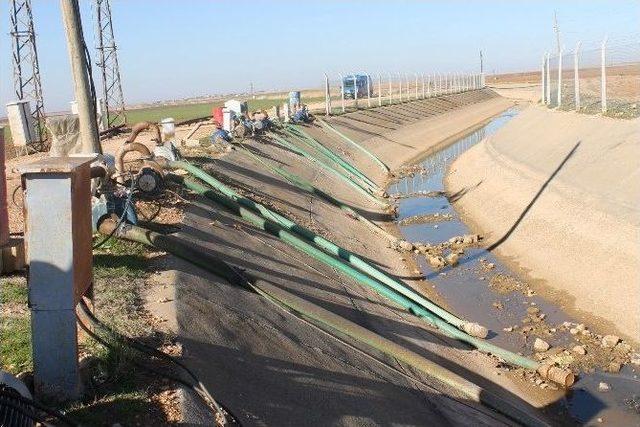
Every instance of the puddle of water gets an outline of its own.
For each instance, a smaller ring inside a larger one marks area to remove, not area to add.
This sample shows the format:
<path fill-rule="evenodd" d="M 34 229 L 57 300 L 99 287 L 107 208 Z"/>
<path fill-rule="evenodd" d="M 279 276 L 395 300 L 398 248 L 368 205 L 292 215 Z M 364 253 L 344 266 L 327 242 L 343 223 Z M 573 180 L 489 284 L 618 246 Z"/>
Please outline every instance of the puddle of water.
<path fill-rule="evenodd" d="M 492 342 L 513 351 L 531 355 L 532 343 L 519 333 L 505 332 L 505 328 L 523 325 L 522 321 L 527 315 L 527 308 L 534 306 L 546 315 L 545 322 L 552 327 L 560 325 L 565 321 L 575 321 L 552 303 L 534 295 L 529 296 L 519 291 L 504 293 L 495 292 L 489 285 L 491 277 L 501 273 L 513 277 L 518 277 L 489 252 L 481 248 L 467 248 L 456 267 L 448 267 L 437 271 L 431 268 L 422 255 L 417 260 L 421 270 L 442 296 L 447 300 L 453 311 L 488 327 L 492 332 L 488 338 Z M 564 402 L 570 414 L 580 423 L 600 425 L 599 419 L 610 425 L 640 425 L 640 380 L 636 371 L 630 366 L 625 366 L 619 374 L 611 374 L 602 372 L 582 373 L 571 391 L 567 393 Z M 388 194 L 404 195 L 444 191 L 444 179 L 449 165 L 462 153 L 498 130 L 518 113 L 514 110 L 509 110 L 484 126 L 419 162 L 426 169 L 426 173 L 406 177 L 389 186 Z M 440 222 L 399 226 L 403 235 L 408 241 L 438 244 L 454 236 L 471 233 L 444 196 L 431 197 L 419 196 L 399 198 L 398 221 L 416 215 L 443 213 L 454 215 L 451 220 Z M 551 337 L 543 337 L 553 346 L 570 347 L 577 344 L 569 333 L 559 331 Z M 610 385 L 612 391 L 604 393 L 597 390 L 601 381 Z M 493 263 L 495 267 L 490 270 L 483 269 L 481 259 L 486 263 Z"/>

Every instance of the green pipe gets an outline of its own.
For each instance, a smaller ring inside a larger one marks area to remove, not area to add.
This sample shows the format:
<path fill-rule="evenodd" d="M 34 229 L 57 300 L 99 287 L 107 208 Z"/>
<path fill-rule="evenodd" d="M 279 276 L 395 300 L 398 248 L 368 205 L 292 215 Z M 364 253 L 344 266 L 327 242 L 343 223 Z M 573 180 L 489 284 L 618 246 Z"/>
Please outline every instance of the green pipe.
<path fill-rule="evenodd" d="M 448 336 L 469 344 L 484 352 L 490 353 L 513 365 L 535 370 L 550 376 L 559 377 L 561 371 L 564 386 L 572 384 L 573 373 L 557 368 L 547 368 L 535 361 L 496 346 L 485 341 L 471 336 L 446 322 L 404 296 L 343 262 L 333 257 L 292 234 L 276 223 L 261 217 L 228 197 L 214 191 L 198 183 L 194 179 L 186 178 L 181 181 L 187 188 L 216 202 L 226 207 L 232 212 L 257 227 L 273 235 L 293 247 L 321 262 L 343 273 L 357 281 L 369 287 L 382 296 L 394 302 L 438 329 Z"/>
<path fill-rule="evenodd" d="M 242 149 L 241 153 L 244 153 L 262 165 L 272 173 L 280 176 L 296 187 L 315 195 L 346 212 L 350 216 L 363 223 L 375 232 L 381 234 L 391 241 L 405 247 L 411 244 L 388 232 L 367 218 L 361 215 L 349 206 L 344 204 L 329 194 L 319 189 L 309 182 L 300 177 L 281 168 L 269 164 L 264 161 L 245 147 L 244 143 L 240 142 L 239 144 Z"/>
<path fill-rule="evenodd" d="M 337 165 L 336 169 L 347 175 L 352 179 L 357 181 L 360 185 L 372 194 L 379 194 L 384 192 L 376 185 L 369 182 L 357 173 L 354 172 L 344 165 L 334 157 L 325 153 L 322 150 L 316 149 L 319 154 L 331 164 Z M 289 129 L 285 129 L 284 132 L 289 136 L 310 148 L 315 149 L 314 145 L 305 137 L 298 133 Z"/>
<path fill-rule="evenodd" d="M 274 134 L 270 135 L 276 143 L 297 153 L 315 163 L 322 168 L 332 173 L 346 183 L 354 188 L 368 199 L 385 209 L 389 209 L 389 203 L 382 201 L 368 191 L 359 184 L 346 175 L 320 160 L 286 140 Z"/>
<path fill-rule="evenodd" d="M 257 280 L 252 283 L 230 265 L 189 242 L 174 236 L 166 236 L 134 225 L 123 225 L 117 231 L 115 221 L 109 219 L 102 222 L 99 229 L 101 233 L 136 242 L 168 252 L 225 279 L 231 284 L 248 288 L 262 296 L 272 303 L 289 310 L 298 317 L 309 319 L 343 335 L 348 336 L 375 349 L 392 358 L 405 363 L 423 373 L 434 388 L 455 398 L 463 399 L 479 403 L 513 419 L 531 426 L 546 426 L 547 424 L 532 414 L 467 380 L 447 369 L 355 323 L 292 294 L 264 280 Z"/>
<path fill-rule="evenodd" d="M 298 234 L 327 252 L 344 260 L 358 269 L 381 282 L 425 309 L 435 314 L 454 326 L 463 330 L 472 335 L 484 338 L 488 333 L 487 329 L 477 324 L 460 319 L 406 286 L 406 285 L 371 265 L 352 252 L 339 246 L 306 228 L 275 212 L 262 205 L 240 195 L 215 178 L 190 163 L 184 161 L 168 162 L 169 169 L 182 169 L 205 182 L 224 195 L 240 205 L 258 212 L 264 219 L 269 220 L 288 230 Z"/>
<path fill-rule="evenodd" d="M 360 150 L 372 159 L 376 163 L 380 166 L 385 173 L 389 173 L 390 170 L 388 166 L 379 158 L 364 147 L 354 141 L 343 133 L 339 131 L 335 128 L 323 120 L 319 119 L 317 120 L 324 128 L 333 132 Z"/>
<path fill-rule="evenodd" d="M 305 132 L 302 128 L 289 126 L 284 129 L 288 134 L 298 138 L 302 142 L 316 149 L 341 167 L 346 171 L 362 180 L 365 184 L 377 192 L 381 192 L 379 186 L 370 179 L 357 168 L 329 149 Z"/>

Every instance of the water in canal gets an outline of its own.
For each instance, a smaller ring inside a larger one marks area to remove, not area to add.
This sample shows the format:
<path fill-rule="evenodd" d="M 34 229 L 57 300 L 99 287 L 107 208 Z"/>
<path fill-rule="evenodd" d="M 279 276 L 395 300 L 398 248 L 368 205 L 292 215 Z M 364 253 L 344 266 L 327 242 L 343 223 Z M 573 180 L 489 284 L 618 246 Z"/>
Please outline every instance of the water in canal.
<path fill-rule="evenodd" d="M 572 348 L 576 343 L 566 329 L 559 327 L 566 321 L 575 321 L 551 302 L 536 295 L 534 290 L 491 253 L 480 247 L 465 249 L 457 266 L 437 270 L 430 267 L 423 255 L 415 255 L 424 275 L 447 301 L 455 313 L 486 326 L 492 331 L 488 338 L 492 342 L 513 351 L 531 355 L 533 334 L 527 341 L 524 335 L 516 332 L 533 307 L 544 313 L 544 324 L 556 330 L 552 335 L 543 337 L 554 347 Z M 419 215 L 430 215 L 430 222 L 405 225 L 399 225 L 407 241 L 435 244 L 446 241 L 452 237 L 471 233 L 467 226 L 463 223 L 445 195 L 444 180 L 448 167 L 458 156 L 502 127 L 517 114 L 517 110 L 508 110 L 482 127 L 419 162 L 426 172 L 406 177 L 390 185 L 388 189 L 389 194 L 398 198 L 398 222 Z M 565 407 L 578 423 L 598 425 L 640 425 L 640 380 L 631 365 L 625 365 L 619 374 L 606 373 L 598 369 L 589 373 L 580 373 L 577 382 L 564 398 Z M 496 275 L 517 279 L 528 291 L 516 290 L 511 292 L 497 291 L 489 284 Z M 611 387 L 609 392 L 598 391 L 600 382 L 605 382 Z"/>

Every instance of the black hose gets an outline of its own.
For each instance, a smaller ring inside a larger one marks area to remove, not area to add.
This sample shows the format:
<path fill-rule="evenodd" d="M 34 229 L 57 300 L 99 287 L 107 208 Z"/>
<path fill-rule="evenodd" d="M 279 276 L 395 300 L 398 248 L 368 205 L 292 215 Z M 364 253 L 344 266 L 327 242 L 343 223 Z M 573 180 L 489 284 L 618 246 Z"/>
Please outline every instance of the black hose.
<path fill-rule="evenodd" d="M 220 417 L 223 420 L 219 424 L 224 426 L 230 424 L 225 413 L 232 414 L 224 406 L 215 401 L 204 385 L 191 370 L 175 358 L 169 355 L 132 338 L 123 335 L 112 329 L 99 320 L 90 311 L 85 302 L 81 300 L 80 307 L 84 315 L 88 317 L 92 323 L 107 330 L 116 340 L 125 345 L 148 355 L 156 357 L 172 363 L 181 368 L 190 376 L 195 384 L 189 382 L 179 377 L 151 367 L 139 362 L 133 357 L 124 356 L 134 365 L 140 368 L 180 384 L 194 391 L 206 406 L 215 411 L 215 415 Z M 79 325 L 89 336 L 102 345 L 107 348 L 114 349 L 114 346 L 91 330 L 82 320 L 79 316 L 76 316 Z M 240 425 L 234 417 L 234 425 Z"/>
<path fill-rule="evenodd" d="M 17 394 L 9 392 L 10 391 L 0 389 L 0 404 L 4 405 L 7 399 L 11 399 L 16 400 L 23 404 L 31 406 L 48 415 L 62 421 L 67 425 L 72 426 L 77 426 L 77 424 L 64 414 L 60 412 L 45 406 L 32 399 L 27 398 Z M 37 417 L 34 418 L 30 417 L 36 421 L 41 422 L 41 419 Z"/>

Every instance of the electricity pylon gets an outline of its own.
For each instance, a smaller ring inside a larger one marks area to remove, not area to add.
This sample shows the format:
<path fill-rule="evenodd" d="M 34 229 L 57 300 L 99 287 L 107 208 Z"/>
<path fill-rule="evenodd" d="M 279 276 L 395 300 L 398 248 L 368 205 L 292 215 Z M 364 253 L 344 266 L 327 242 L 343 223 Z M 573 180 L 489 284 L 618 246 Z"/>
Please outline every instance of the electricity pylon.
<path fill-rule="evenodd" d="M 33 147 L 40 151 L 45 149 L 46 131 L 44 120 L 45 116 L 42 90 L 39 67 L 31 4 L 31 0 L 11 0 L 10 11 L 10 16 L 12 44 L 12 55 L 14 88 L 16 96 L 19 100 L 26 100 L 31 102 L 31 114 L 34 120 L 36 136 L 31 141 L 39 143 Z"/>
<path fill-rule="evenodd" d="M 113 30 L 110 0 L 95 0 L 94 4 L 95 10 L 97 48 L 98 52 L 98 60 L 97 64 L 100 68 L 102 76 L 103 95 L 108 119 L 108 127 L 111 128 L 126 123 L 126 118 L 124 100 L 123 96 L 116 45 Z"/>

